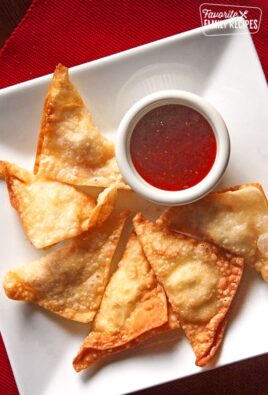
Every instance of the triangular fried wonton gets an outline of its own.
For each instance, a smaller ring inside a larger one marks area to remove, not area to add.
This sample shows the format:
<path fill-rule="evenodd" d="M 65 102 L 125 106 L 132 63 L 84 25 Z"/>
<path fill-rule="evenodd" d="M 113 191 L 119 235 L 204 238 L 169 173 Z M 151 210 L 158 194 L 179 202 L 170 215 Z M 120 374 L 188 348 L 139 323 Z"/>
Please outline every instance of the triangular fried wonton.
<path fill-rule="evenodd" d="M 216 352 L 221 342 L 226 322 L 226 316 L 239 284 L 243 269 L 243 258 L 237 257 L 214 245 L 198 241 L 169 230 L 160 224 L 154 224 L 143 218 L 139 213 L 133 220 L 135 229 L 147 257 L 156 275 L 159 282 L 163 285 L 173 309 L 178 315 L 181 326 L 189 340 L 196 355 L 196 365 L 201 366 L 206 365 Z"/>
<path fill-rule="evenodd" d="M 167 330 L 168 315 L 167 302 L 164 290 L 158 283 L 154 274 L 143 252 L 136 235 L 132 233 L 127 244 L 125 252 L 122 259 L 119 263 L 117 271 L 113 275 L 107 287 L 99 310 L 95 318 L 92 330 L 83 343 L 78 354 L 74 360 L 74 367 L 78 372 L 113 353 L 124 350 L 138 343 L 146 337 L 155 333 L 155 329 L 162 330 Z"/>
<path fill-rule="evenodd" d="M 117 186 L 113 184 L 99 195 L 96 206 L 94 198 L 87 194 L 70 185 L 32 175 L 31 173 L 13 164 L 6 162 L 1 162 L 1 169 L 0 174 L 5 177 L 12 206 L 18 211 L 26 233 L 33 245 L 38 248 L 44 248 L 66 239 L 74 237 L 94 226 L 103 222 L 110 214 L 115 204 L 117 196 Z"/>
<path fill-rule="evenodd" d="M 68 68 L 60 64 L 56 68 L 54 74 L 45 102 L 42 116 L 41 127 L 37 149 L 34 173 L 63 182 L 79 185 L 95 186 L 106 187 L 115 182 L 120 182 L 122 187 L 126 187 L 123 181 L 115 160 L 113 143 L 104 137 L 93 124 L 91 115 L 84 103 L 78 92 L 69 79 L 68 72 Z"/>
<path fill-rule="evenodd" d="M 67 242 L 66 245 L 52 252 L 45 257 L 7 273 L 3 285 L 7 296 L 12 299 L 32 302 L 66 318 L 81 322 L 91 322 L 94 317 L 101 302 L 108 279 L 112 259 L 116 250 L 127 214 L 124 212 L 120 214 L 110 216 L 108 220 L 99 227 L 93 229 Z"/>
<path fill-rule="evenodd" d="M 262 188 L 259 184 L 245 184 L 222 191 L 215 192 L 196 202 L 188 205 L 173 207 L 167 210 L 162 216 L 159 221 L 174 230 L 192 235 L 201 239 L 211 241 L 235 254 L 245 258 L 245 262 L 260 272 L 264 280 L 268 283 L 268 205 L 266 197 Z"/>

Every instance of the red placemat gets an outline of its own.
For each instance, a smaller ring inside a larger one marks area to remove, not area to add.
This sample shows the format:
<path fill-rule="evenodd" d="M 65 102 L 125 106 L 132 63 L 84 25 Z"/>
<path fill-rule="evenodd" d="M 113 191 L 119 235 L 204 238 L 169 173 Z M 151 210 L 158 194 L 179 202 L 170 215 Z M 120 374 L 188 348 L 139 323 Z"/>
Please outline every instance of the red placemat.
<path fill-rule="evenodd" d="M 59 61 L 69 67 L 92 60 L 200 26 L 199 6 L 203 1 L 195 0 L 123 0 L 119 1 L 109 0 L 67 0 L 63 1 L 43 0 L 34 0 L 25 16 L 3 47 L 0 52 L 0 87 L 4 87 L 37 77 L 52 72 Z M 268 25 L 267 21 L 268 9 L 268 0 L 249 0 L 243 5 L 258 6 L 263 10 L 262 20 L 259 32 L 252 36 L 267 78 L 268 76 Z M 0 340 L 0 395 L 17 395 L 17 390 L 1 337 Z M 223 0 L 223 4 L 241 5 L 242 0 Z M 165 386 L 161 392 L 165 394 Z"/>
<path fill-rule="evenodd" d="M 69 67 L 165 37 L 200 26 L 199 6 L 203 1 L 187 0 L 180 1 L 176 0 L 123 0 L 119 1 L 109 0 L 76 0 L 55 1 L 51 0 L 34 0 L 23 20 L 15 30 L 0 52 L 0 87 L 4 87 L 43 75 L 53 71 L 56 64 L 60 62 Z M 253 36 L 264 70 L 268 76 L 268 53 L 267 49 L 268 39 L 268 25 L 267 21 L 268 7 L 267 0 L 248 1 L 245 4 L 262 7 L 263 16 L 259 33 Z M 240 4 L 244 2 L 235 0 L 227 1 L 223 4 Z"/>

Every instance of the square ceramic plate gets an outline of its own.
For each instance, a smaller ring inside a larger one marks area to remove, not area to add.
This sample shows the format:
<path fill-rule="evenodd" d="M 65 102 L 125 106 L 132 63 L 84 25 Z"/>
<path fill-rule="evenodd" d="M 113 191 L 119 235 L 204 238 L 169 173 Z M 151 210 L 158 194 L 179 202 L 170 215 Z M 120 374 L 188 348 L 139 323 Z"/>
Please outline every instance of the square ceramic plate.
<path fill-rule="evenodd" d="M 71 70 L 71 77 L 92 111 L 95 123 L 109 138 L 116 139 L 116 129 L 123 114 L 137 100 L 143 96 L 160 89 L 184 89 L 205 97 L 219 110 L 225 120 L 230 132 L 232 148 L 230 164 L 221 186 L 256 181 L 261 182 L 268 193 L 268 132 L 268 99 L 266 82 L 251 38 L 248 34 L 244 35 L 205 36 L 201 28 L 86 64 L 75 67 Z M 194 364 L 194 355 L 188 343 L 182 335 L 165 343 L 157 344 L 147 342 L 145 346 L 134 349 L 114 357 L 107 363 L 78 375 L 72 368 L 72 360 L 88 330 L 88 326 L 65 320 L 31 305 L 8 300 L 1 289 L 0 300 L 0 311 L 1 329 L 11 363 L 21 395 L 56 395 L 60 394 L 99 395 L 107 393 L 107 387 L 110 395 L 122 394 L 201 372 Z M 1 94 L 0 118 L 1 134 L 0 158 L 12 161 L 31 170 L 33 165 L 41 110 L 51 76 L 46 76 L 3 90 Z M 256 273 L 247 268 L 233 307 L 223 346 L 214 366 L 219 366 L 268 352 L 268 321 L 266 315 L 268 300 L 268 287 Z M 16 213 L 10 206 L 5 185 L 1 182 L 0 189 L 1 212 L 0 217 L 1 246 L 0 251 L 0 274 L 1 282 L 6 271 L 45 254 L 31 246 L 24 234 Z M 148 204 L 140 202 L 142 208 L 148 212 Z M 210 26 L 204 29 L 216 29 Z"/>

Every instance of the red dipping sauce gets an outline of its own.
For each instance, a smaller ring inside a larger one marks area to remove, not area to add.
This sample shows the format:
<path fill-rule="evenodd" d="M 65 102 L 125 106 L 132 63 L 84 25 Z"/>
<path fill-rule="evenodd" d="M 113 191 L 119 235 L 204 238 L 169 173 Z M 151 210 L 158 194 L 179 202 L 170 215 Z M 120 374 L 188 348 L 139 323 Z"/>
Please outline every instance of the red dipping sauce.
<path fill-rule="evenodd" d="M 132 133 L 130 143 L 130 152 L 133 164 L 136 170 L 144 180 L 153 186 L 163 190 L 176 191 L 187 189 L 199 183 L 210 171 L 215 161 L 217 148 L 215 136 L 209 122 L 197 111 L 189 107 L 175 104 L 161 106 L 152 110 L 143 116 L 136 125 Z"/>

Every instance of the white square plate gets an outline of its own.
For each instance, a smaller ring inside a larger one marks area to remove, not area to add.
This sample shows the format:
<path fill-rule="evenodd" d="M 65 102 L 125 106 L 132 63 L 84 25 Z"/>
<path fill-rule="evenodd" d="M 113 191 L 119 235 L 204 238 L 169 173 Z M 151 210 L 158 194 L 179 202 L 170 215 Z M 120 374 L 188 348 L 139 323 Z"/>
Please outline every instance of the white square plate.
<path fill-rule="evenodd" d="M 117 127 L 122 116 L 133 103 L 143 96 L 160 89 L 184 89 L 203 96 L 217 108 L 225 120 L 231 136 L 232 152 L 229 166 L 221 187 L 255 181 L 261 182 L 268 193 L 268 99 L 266 83 L 251 37 L 247 35 L 205 36 L 200 28 L 96 61 L 75 67 L 71 71 L 71 77 L 92 111 L 95 123 L 108 137 L 115 139 Z M 113 358 L 101 367 L 78 374 L 72 369 L 72 360 L 88 330 L 88 326 L 65 320 L 31 305 L 8 300 L 1 289 L 0 300 L 1 330 L 15 376 L 21 395 L 56 395 L 60 394 L 99 395 L 105 394 L 116 395 L 130 392 L 203 371 L 194 364 L 194 355 L 188 343 L 183 336 L 167 343 L 130 350 Z M 42 106 L 51 76 L 47 76 L 5 89 L 1 92 L 0 123 L 1 127 L 0 148 L 0 159 L 9 160 L 30 169 L 33 165 Z M 223 346 L 215 363 L 219 366 L 268 352 L 268 321 L 267 317 L 268 287 L 257 274 L 247 268 L 233 307 Z M 46 254 L 32 247 L 24 234 L 15 210 L 11 208 L 4 183 L 0 184 L 1 212 L 0 216 L 1 252 L 0 278 L 1 282 L 6 271 Z M 204 29 L 215 29 L 211 26 Z"/>

